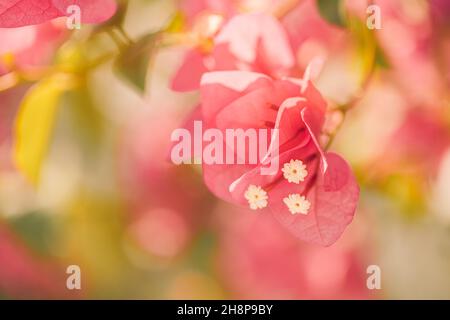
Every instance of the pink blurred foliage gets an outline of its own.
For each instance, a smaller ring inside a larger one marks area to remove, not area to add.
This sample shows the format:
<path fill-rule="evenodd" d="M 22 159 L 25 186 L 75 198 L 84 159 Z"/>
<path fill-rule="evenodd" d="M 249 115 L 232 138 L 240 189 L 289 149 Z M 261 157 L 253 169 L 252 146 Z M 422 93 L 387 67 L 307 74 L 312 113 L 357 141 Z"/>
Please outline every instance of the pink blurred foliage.
<path fill-rule="evenodd" d="M 31 299 L 61 299 L 78 298 L 80 294 L 66 289 L 66 276 L 64 271 L 56 262 L 38 257 L 32 252 L 11 232 L 6 225 L 0 223 L 0 293 L 10 298 Z"/>
<path fill-rule="evenodd" d="M 117 3 L 113 0 L 0 0 L 0 28 L 14 28 L 23 26 L 40 24 L 56 18 L 68 15 L 67 8 L 72 5 L 76 5 L 80 7 L 81 11 L 81 19 L 83 23 L 101 23 L 113 16 L 117 8 Z"/>
<path fill-rule="evenodd" d="M 441 160 L 446 150 L 450 145 L 450 131 L 446 125 L 442 120 L 442 115 L 435 111 L 420 108 L 410 109 L 405 115 L 399 127 L 393 133 L 381 148 L 379 157 L 376 160 L 375 168 L 380 176 L 393 171 L 400 171 L 413 174 L 419 174 L 428 178 L 435 178 Z"/>
<path fill-rule="evenodd" d="M 0 47 L 0 54 L 11 54 L 13 57 L 13 66 L 15 71 L 31 71 L 48 66 L 51 62 L 59 45 L 66 39 L 67 33 L 64 25 L 60 23 L 62 21 L 55 21 L 44 23 L 40 25 L 9 29 L 0 29 L 0 39 L 2 39 Z M 11 66 L 5 65 L 5 62 L 0 62 L 0 75 L 4 75 L 11 70 Z"/>
<path fill-rule="evenodd" d="M 446 81 L 446 87 L 450 87 L 450 5 L 448 1 L 436 0 L 430 2 L 430 17 L 433 23 L 433 33 L 432 37 L 434 50 L 434 57 L 436 58 L 439 71 Z"/>
<path fill-rule="evenodd" d="M 325 60 L 342 47 L 345 40 L 347 40 L 346 33 L 344 29 L 332 25 L 324 20 L 320 15 L 317 8 L 316 0 L 300 1 L 297 6 L 282 18 L 281 22 L 288 35 L 290 42 L 295 54 L 299 70 L 303 72 L 311 61 L 318 58 Z"/>
<path fill-rule="evenodd" d="M 253 11 L 258 13 L 248 14 L 239 14 L 242 8 L 250 5 L 244 1 L 209 1 L 196 0 L 192 1 L 183 1 L 181 8 L 183 13 L 187 16 L 193 29 L 197 25 L 203 25 L 211 13 L 220 16 L 224 19 L 220 26 L 210 37 L 214 45 L 212 49 L 205 50 L 200 44 L 188 50 L 172 82 L 172 89 L 179 91 L 188 91 L 197 89 L 201 74 L 206 71 L 239 69 L 256 71 L 273 76 L 281 77 L 286 75 L 295 76 L 300 76 L 314 59 L 324 61 L 333 54 L 345 47 L 348 36 L 345 29 L 334 26 L 323 19 L 319 14 L 315 0 L 298 1 L 297 5 L 282 15 L 278 21 L 273 17 L 273 13 L 290 1 L 258 1 L 259 10 Z M 247 57 L 253 57 L 249 50 L 253 51 L 257 56 L 249 65 Z"/>
<path fill-rule="evenodd" d="M 282 79 L 288 75 L 300 75 L 300 70 L 306 71 L 311 77 L 310 62 L 318 58 L 323 59 L 342 43 L 342 31 L 326 23 L 319 15 L 314 1 L 303 2 L 279 22 L 275 17 L 261 13 L 236 15 L 225 22 L 211 35 L 212 47 L 206 51 L 200 46 L 188 51 L 172 82 L 172 88 L 181 91 L 197 89 L 200 80 L 202 118 L 207 127 L 224 129 L 229 128 L 281 128 L 280 159 L 281 165 L 293 159 L 302 159 L 310 172 L 305 182 L 299 187 L 283 181 L 280 170 L 274 177 L 258 175 L 260 166 L 238 165 L 203 165 L 204 180 L 209 189 L 218 197 L 237 204 L 246 204 L 244 193 L 250 185 L 258 185 L 269 191 L 269 205 L 280 222 L 294 234 L 303 240 L 327 246 L 335 242 L 352 219 L 358 199 L 359 189 L 347 163 L 335 154 L 324 154 L 318 141 L 324 122 L 326 104 L 309 82 L 299 85 L 287 80 L 274 80 L 272 84 L 265 76 L 275 79 Z M 304 193 L 311 205 L 311 214 L 304 216 L 293 216 L 282 201 L 288 194 Z M 308 40 L 310 44 L 307 51 L 299 52 Z M 195 12 L 198 16 L 201 9 L 206 10 L 205 6 L 197 6 Z M 230 72 L 213 72 L 200 76 L 208 71 L 219 71 L 234 70 Z M 260 72 L 260 75 L 245 73 L 248 71 Z"/>
<path fill-rule="evenodd" d="M 276 154 L 280 167 L 294 158 L 303 161 L 308 169 L 308 176 L 300 185 L 288 183 L 283 177 L 279 167 L 275 175 L 260 175 L 260 168 L 268 165 L 260 159 L 258 165 L 242 164 L 202 164 L 204 180 L 209 189 L 219 198 L 240 205 L 247 204 L 244 194 L 250 185 L 260 186 L 269 193 L 269 206 L 281 224 L 302 240 L 326 246 L 333 244 L 352 220 L 358 199 L 359 189 L 349 166 L 341 157 L 333 153 L 324 153 L 318 141 L 324 121 L 326 103 L 308 79 L 298 80 L 274 80 L 262 74 L 240 71 L 224 71 L 205 74 L 202 79 L 201 90 L 201 118 L 206 128 L 217 128 L 222 131 L 232 128 L 278 129 L 279 146 L 270 145 L 268 153 Z M 311 209 L 307 215 L 292 215 L 282 200 L 290 194 L 303 194 L 311 204 Z M 223 149 L 227 149 L 226 142 L 222 141 Z M 248 144 L 245 150 L 248 159 Z"/>
<path fill-rule="evenodd" d="M 120 166 L 121 177 L 127 204 L 131 213 L 130 222 L 130 233 L 140 246 L 153 255 L 164 258 L 173 258 L 182 252 L 190 242 L 201 221 L 200 213 L 206 204 L 205 197 L 205 191 L 195 173 L 186 166 L 176 167 L 169 161 L 170 144 L 170 135 L 177 126 L 176 115 L 159 113 L 134 120 L 126 131 L 123 138 Z"/>
<path fill-rule="evenodd" d="M 56 21 L 52 21 L 40 25 L 9 29 L 0 29 L 0 54 L 8 55 L 12 55 L 12 62 L 0 61 L 0 84 L 3 80 L 7 83 L 16 74 L 22 74 L 26 78 L 35 74 L 48 67 L 53 61 L 57 48 L 67 37 L 67 33 L 63 25 Z M 32 84 L 25 82 L 0 91 L 0 145 L 2 149 L 2 154 L 0 160 L 0 169 L 12 169 L 10 153 L 10 147 L 13 141 L 13 130 L 14 122 L 20 103 Z"/>
<path fill-rule="evenodd" d="M 423 8 L 409 7 L 405 1 L 401 2 L 382 0 L 377 0 L 376 4 L 380 6 L 382 14 L 382 29 L 377 30 L 377 36 L 382 47 L 392 66 L 392 75 L 398 82 L 404 93 L 410 100 L 412 104 L 416 105 L 433 106 L 448 89 L 445 86 L 440 75 L 439 67 L 436 63 L 435 55 L 432 44 L 433 16 L 422 13 L 426 12 Z"/>
<path fill-rule="evenodd" d="M 323 248 L 306 244 L 299 241 L 280 227 L 267 211 L 256 212 L 223 206 L 218 209 L 218 222 L 220 226 L 220 247 L 217 264 L 227 288 L 235 298 L 242 299 L 370 299 L 375 297 L 366 287 L 366 275 L 364 266 L 368 258 L 364 252 L 365 244 L 364 236 L 354 232 L 347 233 L 339 243 L 329 248 Z"/>

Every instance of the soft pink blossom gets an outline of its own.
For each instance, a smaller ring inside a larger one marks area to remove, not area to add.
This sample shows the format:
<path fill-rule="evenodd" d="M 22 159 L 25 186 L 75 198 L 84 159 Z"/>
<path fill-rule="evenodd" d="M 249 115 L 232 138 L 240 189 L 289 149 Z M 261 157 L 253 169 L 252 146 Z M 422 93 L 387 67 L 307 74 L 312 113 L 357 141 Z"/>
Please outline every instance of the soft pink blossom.
<path fill-rule="evenodd" d="M 202 74 L 207 71 L 220 70 L 250 70 L 260 72 L 275 77 L 288 76 L 295 63 L 294 56 L 285 31 L 277 19 L 271 15 L 259 14 L 244 14 L 235 16 L 228 21 L 212 39 L 213 45 L 212 49 L 205 49 L 201 46 L 191 48 L 186 54 L 172 81 L 172 89 L 179 91 L 187 91 L 197 89 Z"/>
<path fill-rule="evenodd" d="M 206 185 L 218 197 L 230 202 L 243 205 L 248 205 L 245 195 L 250 185 L 259 186 L 268 193 L 268 206 L 282 225 L 299 238 L 305 241 L 326 246 L 333 244 L 352 220 L 358 200 L 359 188 L 347 163 L 337 154 L 324 152 L 318 142 L 324 122 L 326 103 L 309 80 L 293 80 L 289 79 L 275 80 L 262 74 L 242 71 L 222 71 L 205 74 L 202 79 L 201 90 L 201 118 L 206 128 L 217 128 L 223 132 L 227 129 L 279 129 L 273 133 L 279 135 L 279 147 L 270 144 L 268 154 L 276 155 L 280 167 L 275 175 L 262 175 L 260 169 L 268 164 L 266 160 L 260 159 L 258 165 L 244 164 L 207 164 L 203 161 L 203 174 Z M 304 181 L 298 184 L 288 182 L 283 176 L 281 168 L 292 160 L 301 160 L 306 166 L 308 174 Z M 290 194 L 298 194 L 304 196 L 310 204 L 309 212 L 305 215 L 291 213 L 283 200 Z M 249 152 L 247 143 L 245 153 Z M 226 150 L 226 142 L 222 142 Z"/>

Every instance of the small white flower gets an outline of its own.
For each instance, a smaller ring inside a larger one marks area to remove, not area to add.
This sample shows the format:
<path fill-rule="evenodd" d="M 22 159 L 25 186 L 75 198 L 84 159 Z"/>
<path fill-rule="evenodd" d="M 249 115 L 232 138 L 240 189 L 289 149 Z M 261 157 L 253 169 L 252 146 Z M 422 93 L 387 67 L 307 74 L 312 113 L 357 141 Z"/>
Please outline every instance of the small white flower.
<path fill-rule="evenodd" d="M 307 214 L 309 210 L 311 205 L 310 203 L 305 197 L 298 194 L 291 194 L 287 196 L 289 197 L 284 198 L 283 201 L 285 203 L 289 210 L 292 214 L 296 214 L 300 213 L 304 215 L 306 215 Z"/>
<path fill-rule="evenodd" d="M 261 209 L 266 207 L 268 203 L 267 198 L 268 200 L 267 192 L 260 187 L 261 186 L 250 185 L 244 195 L 244 196 L 248 202 L 251 209 L 254 210 Z"/>
<path fill-rule="evenodd" d="M 301 160 L 295 160 L 291 159 L 289 163 L 285 163 L 282 169 L 283 174 L 284 178 L 288 180 L 289 183 L 294 183 L 299 184 L 302 180 L 303 182 L 305 178 L 308 174 L 306 167 Z"/>

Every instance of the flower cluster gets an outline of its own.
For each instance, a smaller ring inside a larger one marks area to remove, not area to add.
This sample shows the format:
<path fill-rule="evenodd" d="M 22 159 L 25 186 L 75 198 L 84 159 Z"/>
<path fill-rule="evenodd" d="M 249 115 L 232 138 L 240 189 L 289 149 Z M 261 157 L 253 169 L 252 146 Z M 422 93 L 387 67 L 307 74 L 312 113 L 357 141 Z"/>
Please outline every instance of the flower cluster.
<path fill-rule="evenodd" d="M 299 238 L 305 241 L 326 246 L 333 244 L 352 220 L 359 197 L 359 188 L 347 163 L 337 154 L 325 151 L 319 142 L 327 111 L 327 104 L 311 81 L 311 67 L 306 69 L 304 78 L 294 78 L 298 71 L 288 33 L 275 16 L 259 13 L 236 15 L 226 21 L 214 25 L 214 31 L 209 36 L 210 43 L 207 49 L 198 46 L 188 51 L 172 82 L 172 88 L 182 91 L 199 88 L 201 98 L 200 105 L 189 119 L 202 120 L 206 128 L 215 128 L 224 132 L 228 129 L 269 129 L 273 132 L 268 142 L 270 148 L 257 165 L 243 164 L 203 164 L 203 177 L 208 188 L 218 197 L 229 202 L 246 206 L 253 210 L 270 209 L 281 224 Z M 260 169 L 266 165 L 269 155 L 276 158 L 280 168 L 273 175 L 262 175 Z M 225 149 L 230 147 L 226 141 L 221 141 Z M 245 154 L 252 152 L 247 148 Z"/>

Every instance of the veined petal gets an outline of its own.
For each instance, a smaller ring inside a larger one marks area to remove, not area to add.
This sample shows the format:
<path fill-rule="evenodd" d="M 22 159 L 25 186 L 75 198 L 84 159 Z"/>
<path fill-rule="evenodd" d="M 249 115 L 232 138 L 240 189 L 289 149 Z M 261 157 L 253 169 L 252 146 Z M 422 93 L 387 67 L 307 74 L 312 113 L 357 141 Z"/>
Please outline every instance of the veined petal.
<path fill-rule="evenodd" d="M 324 246 L 328 246 L 336 242 L 343 232 L 348 224 L 352 221 L 356 208 L 359 196 L 359 189 L 356 180 L 347 163 L 339 155 L 332 153 L 327 153 L 326 156 L 328 167 L 327 171 L 317 170 L 316 180 L 309 190 L 305 189 L 304 185 L 297 185 L 291 184 L 286 181 L 282 181 L 279 186 L 269 192 L 269 206 L 280 223 L 296 236 L 304 241 Z M 311 205 L 309 212 L 305 215 L 293 215 L 282 201 L 287 195 L 293 193 L 304 195 Z"/>

